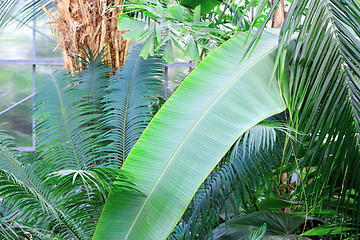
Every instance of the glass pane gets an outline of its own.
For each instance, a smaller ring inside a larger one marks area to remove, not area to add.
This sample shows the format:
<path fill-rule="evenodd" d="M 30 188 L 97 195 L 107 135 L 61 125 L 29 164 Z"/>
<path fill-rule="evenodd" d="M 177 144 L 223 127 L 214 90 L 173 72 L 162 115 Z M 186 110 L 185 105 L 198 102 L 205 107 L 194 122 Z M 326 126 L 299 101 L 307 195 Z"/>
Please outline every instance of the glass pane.
<path fill-rule="evenodd" d="M 186 67 L 169 67 L 169 94 L 171 94 L 175 91 L 178 86 L 186 77 L 189 73 L 190 72 L 190 68 Z"/>
<path fill-rule="evenodd" d="M 0 59 L 16 60 L 17 59 L 25 59 L 27 60 L 32 58 L 32 30 L 26 26 L 17 29 L 18 23 L 14 21 L 1 32 L 0 37 Z"/>
<path fill-rule="evenodd" d="M 0 111 L 4 110 L 5 108 L 9 107 L 24 98 L 32 94 L 32 66 L 28 65 L 0 65 L 0 83 L 1 87 L 0 92 L 0 98 L 3 99 L 0 103 Z"/>
<path fill-rule="evenodd" d="M 44 73 L 46 73 L 50 74 L 57 70 L 63 69 L 63 66 L 62 65 L 58 66 L 52 65 L 38 65 L 36 68 L 37 75 Z"/>
<path fill-rule="evenodd" d="M 0 85 L 2 86 L 0 90 L 0 98 L 4 100 L 0 102 L 0 112 L 32 94 L 32 66 L 23 66 L 19 67 L 18 65 L 0 65 Z M 32 99 L 30 99 L 5 113 L 0 115 L 0 123 L 2 124 L 1 128 L 9 131 L 9 134 L 13 136 L 21 147 L 27 147 L 32 146 L 32 126 L 31 113 Z"/>
<path fill-rule="evenodd" d="M 58 47 L 58 43 L 44 36 L 39 33 L 36 33 L 36 46 L 37 44 L 36 53 L 37 59 L 45 59 L 58 60 L 62 60 L 62 52 L 61 47 Z M 47 16 L 43 16 L 41 19 L 37 20 L 36 29 L 47 36 L 55 40 L 55 36 L 51 33 L 50 26 L 51 28 L 50 20 Z"/>
<path fill-rule="evenodd" d="M 18 147 L 32 147 L 32 122 L 31 117 L 32 99 L 30 99 L 25 102 L 17 106 L 4 114 L 0 115 L 0 122 L 2 123 L 1 128 L 6 130 L 8 134 L 15 138 Z"/>

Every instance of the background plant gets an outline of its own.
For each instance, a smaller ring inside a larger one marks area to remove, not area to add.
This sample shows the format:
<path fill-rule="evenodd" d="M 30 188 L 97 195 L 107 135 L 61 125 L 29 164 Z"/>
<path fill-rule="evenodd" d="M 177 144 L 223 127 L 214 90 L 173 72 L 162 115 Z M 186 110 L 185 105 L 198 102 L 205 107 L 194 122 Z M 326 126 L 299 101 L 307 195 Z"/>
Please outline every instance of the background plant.
<path fill-rule="evenodd" d="M 116 140 L 122 146 L 131 147 L 139 136 L 150 119 L 150 107 L 161 87 L 161 77 L 160 60 L 155 58 L 145 60 L 139 57 L 140 47 L 135 46 L 122 71 L 112 75 L 112 70 L 104 59 L 104 53 L 96 58 L 91 52 L 87 52 L 88 59 L 83 58 L 84 69 L 78 73 L 68 73 L 64 70 L 41 76 L 38 82 L 34 113 L 36 125 L 37 146 L 35 154 L 25 154 L 20 157 L 11 139 L 3 134 L 1 136 L 1 182 L 0 186 L 1 202 L 6 208 L 1 227 L 9 229 L 0 236 L 9 239 L 22 239 L 27 234 L 44 240 L 55 237 L 67 239 L 90 239 L 110 187 L 137 189 L 120 169 L 125 152 L 120 155 L 117 147 L 113 146 Z M 123 179 L 117 184 L 113 184 L 117 179 Z M 120 120 L 123 129 L 117 125 Z"/>

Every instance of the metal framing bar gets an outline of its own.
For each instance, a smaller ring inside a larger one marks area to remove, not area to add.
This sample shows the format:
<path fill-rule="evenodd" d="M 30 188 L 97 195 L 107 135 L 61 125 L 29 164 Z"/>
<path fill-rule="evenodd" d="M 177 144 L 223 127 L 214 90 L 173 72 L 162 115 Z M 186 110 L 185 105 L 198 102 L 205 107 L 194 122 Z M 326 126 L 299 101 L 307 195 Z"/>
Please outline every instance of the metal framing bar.
<path fill-rule="evenodd" d="M 33 37 L 32 42 L 32 58 L 34 61 L 37 57 L 36 35 L 37 31 L 37 24 L 36 19 L 33 19 L 33 23 L 32 34 Z M 36 64 L 33 64 L 32 67 L 32 95 L 35 95 L 36 83 Z M 32 146 L 35 150 L 36 147 L 35 130 L 35 121 L 33 117 L 32 120 Z M 33 7 L 33 15 L 35 12 L 35 7 Z M 33 0 L 33 4 L 34 2 L 34 0 Z"/>
<path fill-rule="evenodd" d="M 8 60 L 4 59 L 6 60 L 0 60 L 0 65 L 55 65 L 55 66 L 59 65 L 63 65 L 63 61 L 61 60 L 55 60 L 37 59 L 25 60 L 21 59 L 15 60 Z"/>
<path fill-rule="evenodd" d="M 11 106 L 0 112 L 0 116 L 1 115 L 11 110 L 17 106 L 23 103 L 28 100 L 34 96 L 34 94 L 32 94 L 27 97 L 19 101 Z"/>

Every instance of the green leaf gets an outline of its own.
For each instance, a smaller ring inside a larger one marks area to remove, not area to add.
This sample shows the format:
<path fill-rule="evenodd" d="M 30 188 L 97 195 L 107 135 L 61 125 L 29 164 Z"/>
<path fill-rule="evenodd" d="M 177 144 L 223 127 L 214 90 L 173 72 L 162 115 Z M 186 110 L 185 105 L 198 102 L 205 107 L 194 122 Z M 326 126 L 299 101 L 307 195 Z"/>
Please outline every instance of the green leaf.
<path fill-rule="evenodd" d="M 179 220 L 200 185 L 232 145 L 245 131 L 259 122 L 285 109 L 278 88 L 277 81 L 269 81 L 273 71 L 277 42 L 277 34 L 265 32 L 258 47 L 253 54 L 240 63 L 241 50 L 246 36 L 240 35 L 227 42 L 206 57 L 203 61 L 186 79 L 171 98 L 165 104 L 150 123 L 124 163 L 123 168 L 134 177 L 135 184 L 140 187 L 144 195 L 113 189 L 110 194 L 104 208 L 93 239 L 165 239 Z"/>
<path fill-rule="evenodd" d="M 310 236 L 327 235 L 331 235 L 342 234 L 347 231 L 355 230 L 357 229 L 341 226 L 341 227 L 334 225 L 322 225 L 304 232 L 301 236 Z"/>
<path fill-rule="evenodd" d="M 298 235 L 295 235 L 301 225 L 307 221 L 314 218 L 308 216 L 285 213 L 265 211 L 260 211 L 249 214 L 245 214 L 241 215 L 237 218 L 220 225 L 217 230 L 214 234 L 215 239 L 229 240 L 232 239 L 236 240 L 241 239 L 249 239 L 249 235 L 256 229 L 265 225 L 266 223 L 266 231 L 262 239 L 309 239 Z"/>
<path fill-rule="evenodd" d="M 163 52 L 163 56 L 164 60 L 168 63 L 173 63 L 174 61 L 173 55 L 173 51 L 172 42 L 170 41 L 168 41 Z"/>
<path fill-rule="evenodd" d="M 132 30 L 122 34 L 122 38 L 123 37 L 128 40 L 137 39 L 143 34 L 146 27 L 146 23 L 135 20 L 130 18 L 126 16 L 120 15 L 118 22 L 118 28 L 121 30 Z"/>
<path fill-rule="evenodd" d="M 188 42 L 187 45 L 186 49 L 184 53 L 184 57 L 190 57 L 190 59 L 192 59 L 196 62 L 200 60 L 199 50 L 198 49 L 197 44 L 194 39 L 194 38 L 191 37 Z"/>
<path fill-rule="evenodd" d="M 147 59 L 149 55 L 152 56 L 154 56 L 154 37 L 152 33 L 146 40 L 144 44 L 141 52 L 140 55 L 141 56 L 145 59 Z"/>
<path fill-rule="evenodd" d="M 184 14 L 180 5 L 176 5 L 174 6 L 169 8 L 169 12 L 172 14 L 174 18 L 180 22 L 185 22 L 184 15 Z"/>
<path fill-rule="evenodd" d="M 198 6 L 201 6 L 201 13 L 205 14 L 210 12 L 218 5 L 223 1 L 217 0 L 182 0 L 181 3 L 183 6 L 194 9 Z"/>
<path fill-rule="evenodd" d="M 248 238 L 250 240 L 259 240 L 263 239 L 263 237 L 265 234 L 267 229 L 266 224 L 265 222 L 264 225 L 263 225 L 257 229 L 256 229 L 252 232 Z"/>
<path fill-rule="evenodd" d="M 194 22 L 197 23 L 201 21 L 201 5 L 197 6 L 194 10 Z"/>

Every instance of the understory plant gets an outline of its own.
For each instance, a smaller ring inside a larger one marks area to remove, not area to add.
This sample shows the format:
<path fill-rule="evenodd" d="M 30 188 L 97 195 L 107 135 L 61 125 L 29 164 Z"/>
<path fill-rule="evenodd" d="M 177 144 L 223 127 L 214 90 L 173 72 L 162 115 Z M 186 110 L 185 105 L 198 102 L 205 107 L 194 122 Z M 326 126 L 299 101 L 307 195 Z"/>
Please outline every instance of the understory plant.
<path fill-rule="evenodd" d="M 87 53 L 88 59 L 81 59 L 85 69 L 77 73 L 69 73 L 63 70 L 50 74 L 39 76 L 34 103 L 34 116 L 37 146 L 35 153 L 20 153 L 11 139 L 3 132 L 1 133 L 0 156 L 1 181 L 0 186 L 2 222 L 0 236 L 5 239 L 21 239 L 25 238 L 48 239 L 56 238 L 67 239 L 90 239 L 94 230 L 110 187 L 136 189 L 126 175 L 121 172 L 120 168 L 129 151 L 151 118 L 151 106 L 162 89 L 162 73 L 161 60 L 157 58 L 142 59 L 139 55 L 141 47 L 135 46 L 129 55 L 126 63 L 119 72 L 113 73 L 104 58 L 104 52 L 95 58 L 89 50 Z M 118 179 L 122 179 L 119 184 L 112 184 Z"/>

